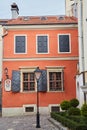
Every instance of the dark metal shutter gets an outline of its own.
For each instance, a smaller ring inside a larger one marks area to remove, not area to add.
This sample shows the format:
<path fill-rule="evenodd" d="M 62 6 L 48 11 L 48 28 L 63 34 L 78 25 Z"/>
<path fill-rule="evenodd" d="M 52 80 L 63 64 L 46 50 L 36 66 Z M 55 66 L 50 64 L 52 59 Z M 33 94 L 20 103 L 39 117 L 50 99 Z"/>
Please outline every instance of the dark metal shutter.
<path fill-rule="evenodd" d="M 12 73 L 12 92 L 19 92 L 20 90 L 20 72 L 15 70 L 13 70 Z"/>
<path fill-rule="evenodd" d="M 15 50 L 16 48 L 16 53 L 25 53 L 25 36 L 16 36 L 16 45 Z"/>
<path fill-rule="evenodd" d="M 42 73 L 39 80 L 38 85 L 38 91 L 41 92 L 46 92 L 47 90 L 47 71 L 46 70 L 42 70 Z"/>
<path fill-rule="evenodd" d="M 47 36 L 38 36 L 38 53 L 47 53 L 48 51 L 47 40 Z"/>
<path fill-rule="evenodd" d="M 59 51 L 62 52 L 69 52 L 70 51 L 69 48 L 70 48 L 69 45 L 69 35 L 59 35 Z"/>

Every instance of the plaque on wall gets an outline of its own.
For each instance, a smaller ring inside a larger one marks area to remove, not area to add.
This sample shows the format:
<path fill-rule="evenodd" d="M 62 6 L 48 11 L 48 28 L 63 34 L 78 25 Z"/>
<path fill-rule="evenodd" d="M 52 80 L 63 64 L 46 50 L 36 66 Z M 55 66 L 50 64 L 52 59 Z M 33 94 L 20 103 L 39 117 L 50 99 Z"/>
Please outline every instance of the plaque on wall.
<path fill-rule="evenodd" d="M 11 91 L 11 80 L 10 79 L 6 79 L 5 82 L 5 91 Z"/>

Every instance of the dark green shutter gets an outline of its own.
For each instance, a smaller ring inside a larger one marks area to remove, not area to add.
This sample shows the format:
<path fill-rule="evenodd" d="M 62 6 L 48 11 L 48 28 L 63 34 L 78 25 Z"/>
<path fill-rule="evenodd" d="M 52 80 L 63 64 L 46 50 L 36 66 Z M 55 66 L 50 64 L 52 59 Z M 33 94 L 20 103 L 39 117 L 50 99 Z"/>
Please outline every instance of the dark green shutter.
<path fill-rule="evenodd" d="M 42 73 L 38 83 L 38 91 L 41 92 L 46 92 L 47 90 L 47 71 L 46 70 L 42 70 Z"/>
<path fill-rule="evenodd" d="M 12 73 L 12 92 L 19 92 L 20 90 L 20 72 L 15 70 L 13 70 Z"/>

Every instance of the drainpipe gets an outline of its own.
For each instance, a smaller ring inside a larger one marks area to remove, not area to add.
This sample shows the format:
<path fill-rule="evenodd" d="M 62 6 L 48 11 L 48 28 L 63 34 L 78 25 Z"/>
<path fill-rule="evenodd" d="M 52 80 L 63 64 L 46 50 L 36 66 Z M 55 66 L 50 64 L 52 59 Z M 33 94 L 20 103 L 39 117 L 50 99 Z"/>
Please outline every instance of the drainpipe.
<path fill-rule="evenodd" d="M 80 69 L 80 74 L 82 71 L 83 73 L 85 69 L 84 68 L 84 49 L 83 36 L 83 17 L 82 4 L 82 0 L 79 0 L 79 4 L 78 13 L 79 11 L 78 16 L 78 21 L 79 19 L 78 23 L 78 27 L 79 39 L 79 55 Z"/>

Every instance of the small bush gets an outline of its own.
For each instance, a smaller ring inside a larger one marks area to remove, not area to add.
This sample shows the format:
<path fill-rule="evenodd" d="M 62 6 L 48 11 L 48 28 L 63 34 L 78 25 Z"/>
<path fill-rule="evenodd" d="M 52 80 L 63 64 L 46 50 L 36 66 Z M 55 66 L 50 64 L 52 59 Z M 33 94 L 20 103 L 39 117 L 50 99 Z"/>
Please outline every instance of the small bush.
<path fill-rule="evenodd" d="M 74 116 L 78 115 L 81 115 L 80 109 L 79 108 L 71 107 L 70 107 L 68 111 L 68 114 L 71 115 L 76 115 Z"/>
<path fill-rule="evenodd" d="M 83 104 L 82 108 L 81 109 L 81 113 L 82 115 L 87 117 L 87 104 Z"/>
<path fill-rule="evenodd" d="M 70 105 L 73 107 L 77 107 L 79 105 L 79 101 L 75 98 L 70 100 Z"/>
<path fill-rule="evenodd" d="M 62 110 L 68 110 L 70 107 L 70 102 L 65 100 L 60 104 Z"/>
<path fill-rule="evenodd" d="M 57 113 L 51 113 L 51 117 L 60 122 L 65 126 L 71 129 L 72 130 L 87 130 L 87 124 L 79 122 L 81 123 L 78 122 L 75 122 L 74 120 L 70 118 L 70 119 L 63 116 Z M 80 115 L 79 118 L 80 120 Z M 73 117 L 72 116 L 72 118 L 73 118 Z"/>

